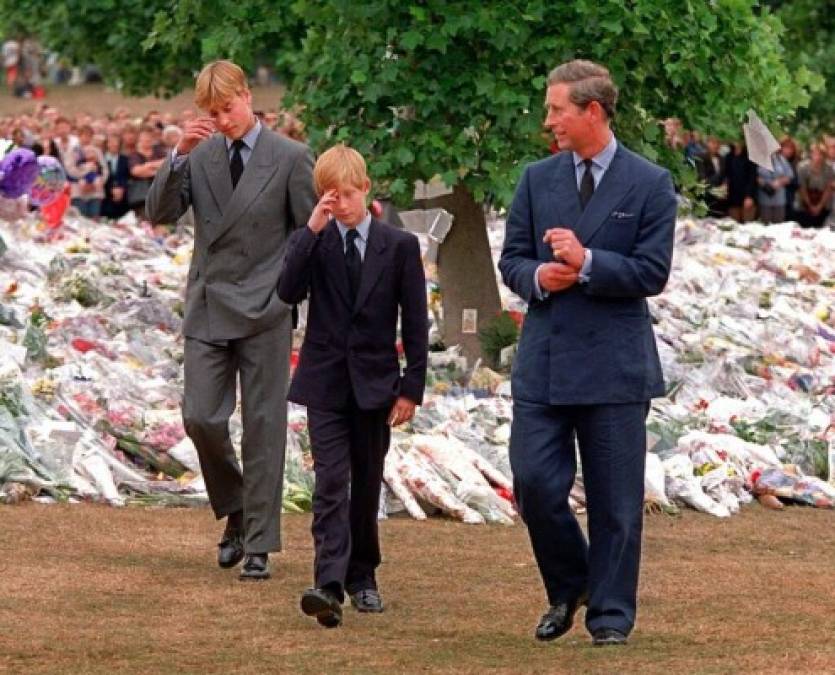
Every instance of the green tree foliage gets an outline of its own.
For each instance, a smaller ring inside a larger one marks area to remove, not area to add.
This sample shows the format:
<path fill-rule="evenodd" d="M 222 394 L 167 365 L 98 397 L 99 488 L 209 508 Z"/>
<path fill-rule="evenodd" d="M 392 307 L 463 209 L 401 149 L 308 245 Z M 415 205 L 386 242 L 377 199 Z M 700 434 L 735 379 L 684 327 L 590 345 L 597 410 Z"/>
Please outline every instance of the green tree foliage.
<path fill-rule="evenodd" d="M 615 126 L 618 137 L 634 150 L 668 165 L 681 179 L 686 173 L 679 159 L 665 149 L 659 120 L 671 116 L 681 117 L 686 127 L 739 138 L 746 110 L 753 107 L 767 123 L 780 123 L 809 100 L 809 92 L 821 82 L 805 68 L 788 69 L 781 44 L 782 26 L 773 14 L 755 12 L 746 0 L 578 0 L 568 3 L 545 0 L 473 2 L 466 0 L 426 0 L 418 4 L 393 0 L 298 0 L 292 7 L 308 30 L 294 67 L 294 99 L 303 104 L 315 147 L 348 139 L 371 157 L 373 174 L 396 198 L 409 199 L 412 180 L 439 174 L 448 185 L 461 184 L 479 200 L 489 194 L 506 205 L 524 162 L 544 155 L 547 144 L 541 133 L 545 81 L 548 71 L 562 61 L 583 56 L 607 64 L 621 88 L 621 101 Z"/>
<path fill-rule="evenodd" d="M 288 10 L 277 11 L 277 3 L 266 0 L 248 0 L 232 3 L 203 2 L 198 0 L 20 0 L 0 0 L 0 15 L 4 32 L 36 34 L 44 45 L 72 62 L 96 64 L 109 82 L 120 85 L 126 93 L 138 95 L 152 94 L 165 95 L 174 94 L 191 85 L 202 63 L 217 58 L 231 58 L 249 68 L 259 63 L 276 62 L 276 54 L 290 52 L 297 46 L 300 33 Z"/>
<path fill-rule="evenodd" d="M 372 157 L 374 178 L 402 200 L 409 200 L 412 179 L 440 174 L 448 184 L 461 183 L 479 200 L 489 193 L 500 203 L 508 202 L 523 162 L 543 154 L 547 145 L 540 132 L 545 76 L 559 62 L 579 56 L 606 63 L 623 90 L 616 132 L 630 147 L 679 171 L 679 160 L 665 152 L 659 118 L 679 116 L 687 127 L 737 137 L 745 111 L 752 106 L 768 124 L 785 124 L 795 108 L 809 104 L 810 94 L 819 91 L 808 114 L 831 114 L 834 97 L 822 95 L 823 78 L 811 74 L 809 66 L 833 74 L 832 29 L 835 15 L 819 0 L 770 1 L 790 28 L 787 34 L 769 9 L 749 0 L 492 0 L 476 3 L 465 0 L 426 0 L 408 3 L 397 0 L 239 0 L 230 4 L 189 0 L 0 0 L 0 20 L 5 31 L 20 30 L 38 34 L 45 45 L 74 61 L 97 63 L 109 81 L 120 83 L 129 94 L 173 93 L 190 84 L 203 61 L 228 56 L 248 67 L 264 60 L 287 67 L 293 62 L 295 99 L 304 105 L 316 147 L 347 137 Z M 791 68 L 786 67 L 787 51 L 792 55 Z"/>
<path fill-rule="evenodd" d="M 793 68 L 807 68 L 821 75 L 823 86 L 814 93 L 808 106 L 798 111 L 797 118 L 808 135 L 824 131 L 835 132 L 835 64 L 835 2 L 831 0 L 772 0 L 769 4 L 773 7 L 786 29 L 782 42 L 787 52 L 789 65 Z"/>

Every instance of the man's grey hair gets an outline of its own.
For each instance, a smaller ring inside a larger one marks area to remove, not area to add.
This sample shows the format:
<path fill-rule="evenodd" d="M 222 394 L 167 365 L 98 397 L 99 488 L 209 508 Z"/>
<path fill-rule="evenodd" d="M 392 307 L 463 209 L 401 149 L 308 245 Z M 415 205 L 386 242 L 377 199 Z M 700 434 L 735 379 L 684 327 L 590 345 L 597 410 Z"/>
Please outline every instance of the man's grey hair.
<path fill-rule="evenodd" d="M 569 85 L 569 98 L 577 107 L 585 108 L 593 101 L 597 101 L 604 110 L 609 120 L 615 116 L 618 91 L 607 68 L 591 61 L 577 59 L 562 64 L 552 70 L 548 77 L 548 85 L 564 83 Z"/>

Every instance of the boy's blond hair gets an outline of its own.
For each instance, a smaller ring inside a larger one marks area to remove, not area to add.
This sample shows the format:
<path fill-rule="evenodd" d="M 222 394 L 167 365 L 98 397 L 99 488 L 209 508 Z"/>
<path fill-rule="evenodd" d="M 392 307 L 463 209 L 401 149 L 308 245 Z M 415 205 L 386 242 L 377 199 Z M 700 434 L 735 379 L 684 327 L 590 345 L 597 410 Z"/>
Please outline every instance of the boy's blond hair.
<path fill-rule="evenodd" d="M 204 66 L 197 78 L 195 88 L 195 103 L 201 110 L 207 110 L 224 105 L 235 96 L 249 90 L 244 71 L 237 65 L 227 60 L 218 60 Z"/>
<path fill-rule="evenodd" d="M 330 189 L 334 189 L 341 185 L 349 184 L 357 188 L 364 189 L 369 181 L 365 161 L 358 151 L 343 144 L 339 144 L 325 151 L 316 161 L 313 172 L 314 185 L 316 192 L 320 196 Z"/>

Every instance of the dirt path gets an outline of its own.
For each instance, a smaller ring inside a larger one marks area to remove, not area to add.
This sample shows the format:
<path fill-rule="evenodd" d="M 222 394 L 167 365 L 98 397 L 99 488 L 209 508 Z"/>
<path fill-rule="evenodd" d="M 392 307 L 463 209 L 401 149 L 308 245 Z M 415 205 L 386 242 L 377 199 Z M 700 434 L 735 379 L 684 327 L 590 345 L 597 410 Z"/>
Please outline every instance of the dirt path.
<path fill-rule="evenodd" d="M 275 579 L 262 584 L 244 584 L 212 562 L 219 529 L 208 510 L 115 509 L 97 506 L 0 506 L 0 672 L 168 673 L 335 672 L 559 673 L 616 672 L 620 673 L 835 672 L 835 512 L 798 508 L 775 514 L 755 505 L 726 521 L 687 511 L 681 518 L 647 517 L 638 627 L 626 649 L 593 650 L 580 620 L 566 637 L 552 644 L 536 644 L 531 635 L 544 603 L 524 527 L 470 526 L 434 519 L 421 523 L 395 518 L 382 524 L 384 559 L 379 581 L 389 610 L 381 616 L 359 616 L 346 607 L 345 625 L 334 632 L 321 629 L 297 611 L 298 594 L 309 585 L 312 553 L 308 516 L 285 516 L 285 552 L 275 558 Z"/>

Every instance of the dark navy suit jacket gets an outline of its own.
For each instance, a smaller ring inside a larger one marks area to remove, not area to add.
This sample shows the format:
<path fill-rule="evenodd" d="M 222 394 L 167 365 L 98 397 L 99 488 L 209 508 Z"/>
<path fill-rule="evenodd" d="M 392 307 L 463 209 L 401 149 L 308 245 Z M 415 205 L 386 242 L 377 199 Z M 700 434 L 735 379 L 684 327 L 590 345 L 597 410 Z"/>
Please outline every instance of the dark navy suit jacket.
<path fill-rule="evenodd" d="M 551 405 L 633 403 L 664 395 L 664 384 L 646 299 L 663 291 L 671 268 L 677 202 L 669 173 L 618 144 L 617 152 L 585 210 L 581 208 L 572 153 L 564 152 L 527 166 L 507 217 L 505 241 L 499 265 L 504 283 L 530 304 L 512 373 L 512 392 L 515 399 Z M 541 263 L 553 261 L 551 247 L 542 241 L 545 230 L 555 227 L 572 228 L 582 245 L 593 252 L 589 283 L 576 285 L 538 300 L 534 293 L 534 272 Z"/>
<path fill-rule="evenodd" d="M 418 240 L 413 234 L 399 230 L 372 218 L 369 230 L 359 290 L 354 305 L 349 302 L 349 286 L 342 239 L 333 220 L 316 236 L 309 227 L 299 228 L 288 240 L 285 261 L 279 284 L 279 298 L 288 303 L 297 304 L 310 294 L 306 331 L 297 369 L 290 385 L 288 400 L 324 411 L 345 409 L 352 391 L 360 409 L 379 409 L 391 406 L 397 396 L 403 396 L 418 404 L 422 403 L 427 365 L 428 325 L 425 280 Z M 396 346 L 398 311 L 401 317 L 401 337 L 406 359 L 406 369 L 401 373 Z"/>

